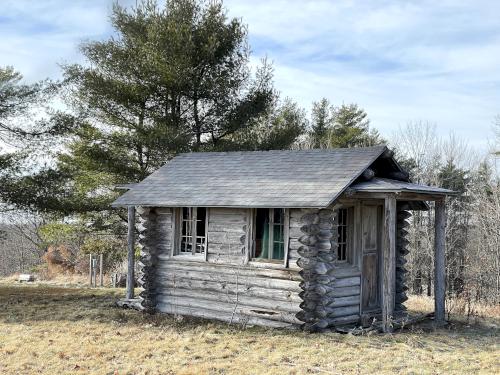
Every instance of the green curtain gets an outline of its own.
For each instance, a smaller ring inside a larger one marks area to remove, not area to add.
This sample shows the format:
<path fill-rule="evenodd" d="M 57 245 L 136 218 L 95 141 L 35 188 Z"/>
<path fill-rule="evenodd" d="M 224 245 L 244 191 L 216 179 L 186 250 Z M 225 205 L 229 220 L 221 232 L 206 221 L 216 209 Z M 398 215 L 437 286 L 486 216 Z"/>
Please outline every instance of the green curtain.
<path fill-rule="evenodd" d="M 257 258 L 262 259 L 268 259 L 269 249 L 269 221 L 266 217 L 266 219 L 264 223 L 264 228 L 262 238 L 262 251 L 259 257 Z"/>
<path fill-rule="evenodd" d="M 270 229 L 273 230 L 273 243 L 270 245 L 273 246 L 273 259 L 278 260 L 284 259 L 283 236 L 283 225 L 274 225 L 270 228 L 269 219 L 267 218 L 265 219 L 262 237 L 262 243 L 261 245 L 262 249 L 261 253 L 258 257 L 258 259 L 269 259 L 269 254 L 270 250 L 269 243 L 269 233 Z"/>

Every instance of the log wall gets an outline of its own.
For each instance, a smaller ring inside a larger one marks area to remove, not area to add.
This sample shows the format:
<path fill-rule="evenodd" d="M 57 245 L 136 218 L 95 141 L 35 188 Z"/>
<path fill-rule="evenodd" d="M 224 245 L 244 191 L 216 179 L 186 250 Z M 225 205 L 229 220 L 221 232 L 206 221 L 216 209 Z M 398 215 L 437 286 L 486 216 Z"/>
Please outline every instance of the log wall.
<path fill-rule="evenodd" d="M 161 286 L 156 297 L 158 310 L 165 313 L 187 315 L 220 320 L 237 324 L 249 325 L 260 325 L 272 327 L 292 327 L 297 326 L 301 323 L 295 316 L 300 310 L 299 285 L 301 278 L 297 271 L 264 269 L 253 267 L 181 260 L 174 257 L 161 260 L 157 272 L 157 283 Z"/>
<path fill-rule="evenodd" d="M 297 269 L 276 269 L 246 265 L 246 253 L 245 249 L 248 214 L 247 210 L 210 208 L 208 212 L 208 244 L 207 257 L 185 255 L 172 257 L 173 230 L 173 210 L 166 208 L 157 209 L 139 208 L 139 242 L 141 249 L 139 284 L 145 289 L 140 293 L 141 305 L 145 310 L 215 319 L 238 324 L 260 325 L 271 327 L 298 327 L 302 324 L 295 316 L 300 310 L 299 284 L 302 279 Z"/>
<path fill-rule="evenodd" d="M 140 207 L 137 211 L 139 218 L 137 227 L 139 232 L 138 242 L 140 250 L 140 258 L 138 262 L 138 266 L 139 270 L 138 275 L 138 283 L 142 290 L 139 295 L 140 303 L 141 307 L 146 311 L 153 312 L 156 306 L 155 293 L 156 285 L 154 281 L 155 275 L 155 265 L 157 262 L 155 247 L 151 236 L 154 236 L 155 229 L 156 215 L 147 208 Z"/>
<path fill-rule="evenodd" d="M 140 250 L 140 258 L 138 264 L 139 271 L 138 278 L 138 284 L 143 289 L 139 295 L 140 304 L 144 310 L 152 312 L 156 310 L 156 298 L 158 291 L 163 287 L 158 284 L 156 271 L 160 261 L 159 256 L 166 254 L 170 254 L 171 250 L 172 230 L 172 210 L 169 208 L 153 209 L 140 207 L 137 211 L 139 218 L 138 226 L 137 227 L 139 234 L 138 242 Z"/>
<path fill-rule="evenodd" d="M 245 253 L 246 233 L 248 222 L 248 209 L 212 208 L 208 208 L 208 242 L 207 261 L 211 263 L 216 263 L 242 265 L 246 262 Z"/>
<path fill-rule="evenodd" d="M 298 258 L 296 264 L 301 268 L 300 275 L 304 278 L 300 285 L 302 289 L 300 296 L 303 300 L 300 306 L 303 310 L 296 315 L 304 323 L 303 328 L 310 331 L 319 331 L 331 326 L 358 321 L 360 317 L 360 273 L 356 267 L 348 266 L 338 267 L 335 263 L 336 258 L 337 222 L 334 210 L 328 209 L 321 210 L 299 210 L 291 212 L 291 226 L 299 224 L 302 235 L 297 240 L 301 244 L 297 250 Z"/>
<path fill-rule="evenodd" d="M 247 264 L 247 228 L 250 216 L 247 210 L 212 208 L 208 209 L 208 244 L 207 257 L 186 255 L 172 256 L 173 233 L 174 229 L 173 210 L 168 208 L 154 209 L 143 208 L 139 211 L 139 240 L 141 251 L 139 284 L 146 289 L 140 293 L 143 308 L 147 310 L 221 320 L 237 324 L 262 325 L 272 327 L 303 327 L 309 330 L 318 330 L 330 326 L 359 320 L 360 289 L 360 271 L 354 266 L 335 266 L 336 227 L 334 210 L 318 210 L 290 209 L 289 268 L 274 264 Z"/>
<path fill-rule="evenodd" d="M 300 269 L 300 267 L 297 263 L 301 256 L 298 251 L 303 245 L 299 240 L 304 234 L 301 229 L 304 224 L 301 218 L 305 215 L 315 211 L 316 210 L 298 209 L 290 209 L 289 230 L 289 267 L 291 268 Z"/>
<path fill-rule="evenodd" d="M 409 252 L 407 248 L 409 241 L 407 240 L 408 232 L 406 228 L 410 225 L 407 219 L 411 217 L 411 215 L 406 209 L 405 203 L 398 203 L 397 208 L 396 231 L 396 283 L 395 306 L 395 311 L 405 311 L 406 309 L 404 302 L 408 299 L 406 293 L 408 289 L 407 284 L 407 275 L 406 262 L 407 264 L 406 256 Z"/>

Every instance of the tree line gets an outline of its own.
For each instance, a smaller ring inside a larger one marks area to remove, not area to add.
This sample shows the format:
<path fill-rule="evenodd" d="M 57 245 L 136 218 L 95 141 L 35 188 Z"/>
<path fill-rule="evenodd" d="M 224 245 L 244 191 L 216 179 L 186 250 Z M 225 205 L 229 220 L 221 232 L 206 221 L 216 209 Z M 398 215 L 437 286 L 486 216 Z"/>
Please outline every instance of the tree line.
<path fill-rule="evenodd" d="M 79 252 L 104 252 L 110 264 L 120 259 L 126 215 L 122 210 L 111 210 L 110 203 L 120 194 L 114 187 L 120 184 L 138 182 L 179 153 L 198 151 L 268 150 L 274 149 L 352 147 L 387 143 L 371 125 L 367 113 L 356 104 L 332 103 L 325 97 L 314 102 L 309 116 L 292 98 L 283 97 L 273 85 L 273 65 L 264 59 L 255 69 L 251 69 L 247 27 L 240 19 L 228 17 L 222 2 L 209 2 L 189 0 L 169 0 L 162 7 L 153 1 L 143 1 L 131 9 L 114 4 L 110 19 L 115 34 L 105 40 L 84 42 L 79 47 L 85 63 L 62 65 L 63 80 L 55 82 L 46 80 L 32 84 L 23 83 L 21 74 L 12 67 L 0 67 L 0 139 L 4 145 L 0 157 L 0 199 L 5 217 L 28 218 L 32 225 L 3 226 L 4 237 L 16 230 L 24 234 L 26 245 L 43 253 L 63 244 L 69 255 L 67 261 L 77 268 Z M 452 147 L 444 148 L 427 126 L 413 125 L 401 130 L 392 143 L 399 151 L 399 158 L 411 174 L 413 181 L 435 185 L 459 191 L 460 195 L 450 200 L 448 235 L 448 293 L 464 294 L 474 282 L 477 299 L 492 295 L 491 285 L 496 285 L 495 297 L 498 302 L 500 281 L 498 215 L 498 175 L 486 161 L 467 167 L 457 161 L 458 151 Z M 431 290 L 432 239 L 432 216 L 427 212 L 416 212 L 413 218 L 409 264 L 412 293 L 425 293 Z M 62 229 L 65 234 L 61 240 L 57 235 Z M 64 101 L 65 110 L 55 104 Z"/>
<path fill-rule="evenodd" d="M 414 182 L 446 188 L 455 191 L 458 195 L 447 197 L 446 265 L 447 296 L 451 299 L 458 297 L 465 303 L 462 307 L 468 309 L 467 313 L 473 313 L 475 303 L 480 301 L 496 304 L 500 302 L 500 176 L 495 156 L 500 145 L 500 137 L 497 137 L 490 153 L 485 156 L 478 155 L 462 140 L 453 135 L 446 139 L 437 136 L 435 126 L 417 122 L 400 129 L 393 140 L 400 157 Z M 432 295 L 433 279 L 434 208 L 432 203 L 428 211 L 414 211 L 409 232 L 409 252 L 408 256 L 409 286 L 411 293 Z M 496 122 L 496 129 L 500 129 L 500 122 Z"/>

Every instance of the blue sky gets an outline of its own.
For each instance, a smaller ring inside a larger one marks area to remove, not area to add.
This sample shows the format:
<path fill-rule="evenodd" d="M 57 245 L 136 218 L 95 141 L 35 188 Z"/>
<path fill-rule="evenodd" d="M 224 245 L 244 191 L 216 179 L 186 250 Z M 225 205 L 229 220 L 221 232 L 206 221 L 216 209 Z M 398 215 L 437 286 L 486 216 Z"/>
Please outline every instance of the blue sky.
<path fill-rule="evenodd" d="M 450 132 L 468 140 L 475 148 L 486 148 L 494 117 L 500 113 L 500 1 L 471 1 L 389 1 L 251 0 L 225 0 L 230 16 L 240 17 L 248 24 L 253 65 L 266 56 L 274 63 L 276 86 L 284 96 L 290 96 L 309 111 L 312 102 L 326 96 L 334 104 L 356 102 L 367 111 L 374 127 L 388 138 L 400 127 L 411 121 L 426 121 L 436 124 L 438 133 L 445 136 Z M 107 38 L 111 33 L 108 18 L 112 2 L 107 0 L 47 0 L 41 1 L 3 0 L 0 16 L 0 65 L 13 65 L 29 80 L 60 77 L 59 63 L 82 61 L 77 49 L 78 43 L 85 40 Z M 135 5 L 135 0 L 121 2 Z"/>

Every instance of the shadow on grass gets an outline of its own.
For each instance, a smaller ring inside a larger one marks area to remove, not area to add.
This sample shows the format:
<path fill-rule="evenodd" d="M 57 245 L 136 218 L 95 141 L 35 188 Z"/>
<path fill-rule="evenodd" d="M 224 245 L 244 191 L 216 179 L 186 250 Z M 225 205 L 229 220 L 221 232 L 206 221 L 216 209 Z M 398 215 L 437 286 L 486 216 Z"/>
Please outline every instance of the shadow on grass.
<path fill-rule="evenodd" d="M 119 323 L 142 326 L 147 325 L 168 327 L 178 329 L 186 329 L 206 325 L 212 327 L 216 326 L 227 329 L 227 324 L 195 318 L 180 318 L 164 314 L 148 314 L 133 310 L 120 308 L 116 305 L 116 301 L 124 296 L 125 289 L 92 289 L 88 288 L 52 286 L 43 284 L 0 284 L 0 322 L 11 324 L 26 324 L 47 321 L 75 322 L 84 320 L 101 323 Z M 237 326 L 231 326 L 232 329 L 237 330 Z"/>
<path fill-rule="evenodd" d="M 122 309 L 116 306 L 116 301 L 124 295 L 124 289 L 91 289 L 85 288 L 49 286 L 41 284 L 33 285 L 0 284 L 0 323 L 15 324 L 30 324 L 43 321 L 56 322 L 88 321 L 106 324 L 121 324 L 134 325 L 142 327 L 163 327 L 180 331 L 198 330 L 209 329 L 216 332 L 222 329 L 225 333 L 238 332 L 243 328 L 236 325 L 230 326 L 228 324 L 190 317 L 179 319 L 170 315 L 162 314 L 151 315 L 133 310 Z M 435 341 L 441 341 L 441 349 L 446 350 L 458 346 L 465 340 L 470 344 L 476 340 L 479 346 L 493 337 L 498 336 L 498 329 L 485 325 L 468 326 L 457 321 L 444 328 L 436 330 L 430 324 L 424 324 L 398 332 L 389 337 L 389 341 L 404 342 L 410 334 L 415 345 L 427 346 L 429 336 L 433 336 Z M 303 332 L 254 327 L 244 330 L 249 333 L 281 336 L 286 335 L 303 336 L 306 340 L 316 338 L 322 334 L 308 334 Z M 388 340 L 388 336 L 380 335 L 358 336 L 360 341 L 369 340 L 371 345 L 377 345 Z M 322 337 L 328 341 L 345 341 L 349 335 L 327 333 Z M 419 340 L 419 334 L 423 339 Z"/>

